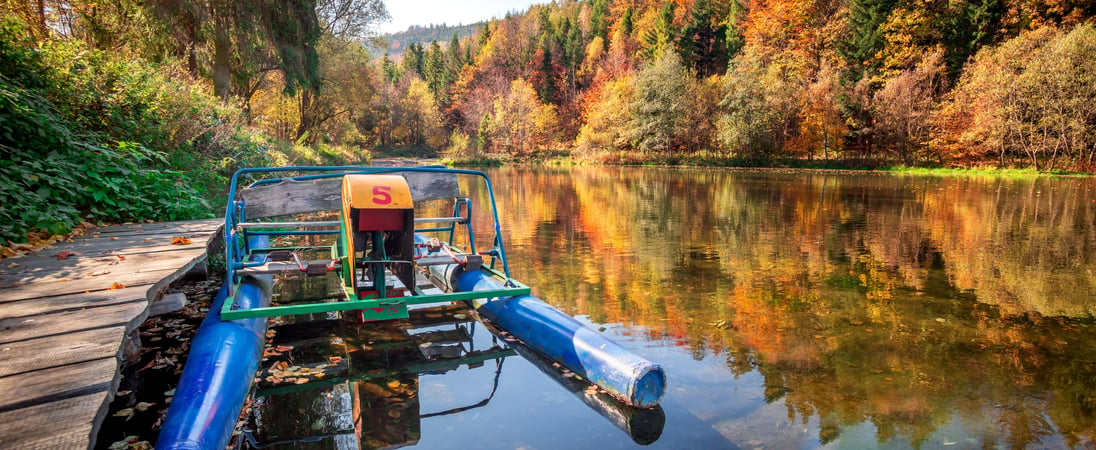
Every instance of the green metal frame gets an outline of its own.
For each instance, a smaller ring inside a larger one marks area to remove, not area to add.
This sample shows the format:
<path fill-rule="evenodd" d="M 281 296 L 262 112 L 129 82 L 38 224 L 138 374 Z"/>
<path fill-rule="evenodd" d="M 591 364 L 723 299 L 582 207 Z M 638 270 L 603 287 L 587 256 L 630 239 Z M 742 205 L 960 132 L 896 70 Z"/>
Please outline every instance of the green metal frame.
<path fill-rule="evenodd" d="M 531 290 L 528 286 L 510 278 L 508 282 L 516 287 L 510 288 L 469 292 L 458 292 L 442 294 L 425 294 L 416 286 L 414 296 L 360 299 L 347 292 L 348 300 L 342 301 L 296 305 L 273 306 L 248 309 L 234 309 L 234 300 L 240 285 L 235 285 L 231 294 L 225 301 L 221 311 L 221 320 L 231 320 L 320 313 L 338 311 L 361 310 L 394 305 L 411 305 L 469 300 L 480 298 L 507 297 L 530 294 Z M 501 280 L 508 281 L 502 273 L 484 266 L 480 268 Z"/>

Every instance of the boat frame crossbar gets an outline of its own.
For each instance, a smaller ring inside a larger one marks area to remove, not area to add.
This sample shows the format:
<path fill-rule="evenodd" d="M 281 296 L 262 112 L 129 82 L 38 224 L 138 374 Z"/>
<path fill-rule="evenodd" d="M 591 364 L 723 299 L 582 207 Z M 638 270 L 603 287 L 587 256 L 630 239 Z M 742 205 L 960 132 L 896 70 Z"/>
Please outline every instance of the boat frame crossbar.
<path fill-rule="evenodd" d="M 241 169 L 233 175 L 229 188 L 224 231 L 226 276 L 225 283 L 229 285 L 229 295 L 220 311 L 222 320 L 232 320 L 341 311 L 365 310 L 422 304 L 530 294 L 530 287 L 511 278 L 495 198 L 489 178 L 484 172 L 438 166 L 403 167 L 337 166 L 315 167 L 292 166 L 288 167 Z M 258 273 L 274 273 L 289 270 L 321 274 L 340 269 L 339 244 L 320 247 L 281 247 L 251 248 L 247 238 L 257 236 L 341 235 L 340 221 L 281 221 L 277 222 L 247 221 L 245 199 L 239 196 L 241 183 L 245 179 L 259 179 L 246 186 L 252 188 L 290 181 L 299 182 L 341 178 L 349 174 L 388 174 L 418 172 L 481 178 L 486 188 L 489 199 L 494 232 L 493 247 L 488 251 L 476 253 L 472 220 L 472 204 L 469 198 L 454 198 L 452 217 L 417 218 L 414 223 L 425 228 L 416 228 L 416 232 L 448 233 L 448 246 L 452 247 L 459 225 L 467 230 L 470 255 L 490 256 L 490 262 L 479 268 L 500 281 L 501 289 L 468 292 L 426 293 L 418 286 L 406 286 L 409 295 L 400 297 L 358 296 L 348 293 L 347 300 L 249 308 L 240 307 L 235 300 L 241 280 L 246 275 Z M 295 253 L 301 250 L 320 250 L 331 249 L 331 260 L 302 262 Z M 293 260 L 274 262 L 273 253 L 293 252 Z M 271 176 L 288 173 L 292 176 Z"/>

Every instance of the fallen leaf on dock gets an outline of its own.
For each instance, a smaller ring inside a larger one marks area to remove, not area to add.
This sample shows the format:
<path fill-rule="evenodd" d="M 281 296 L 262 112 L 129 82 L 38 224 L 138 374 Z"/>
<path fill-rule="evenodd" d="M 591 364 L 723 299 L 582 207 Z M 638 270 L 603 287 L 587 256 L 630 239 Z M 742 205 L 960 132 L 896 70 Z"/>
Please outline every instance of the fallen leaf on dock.
<path fill-rule="evenodd" d="M 78 254 L 66 250 L 54 255 L 58 260 L 64 260 L 71 256 L 76 255 Z"/>
<path fill-rule="evenodd" d="M 191 240 L 185 237 L 174 237 L 172 240 L 171 244 L 174 245 L 185 245 L 192 244 Z"/>
<path fill-rule="evenodd" d="M 117 237 L 110 237 L 109 239 L 113 241 L 120 239 Z"/>
<path fill-rule="evenodd" d="M 112 290 L 123 289 L 127 286 L 121 283 L 116 282 L 111 285 L 109 289 Z"/>
<path fill-rule="evenodd" d="M 123 255 L 117 254 L 115 255 L 120 260 L 124 260 L 126 259 Z"/>
<path fill-rule="evenodd" d="M 105 275 L 111 273 L 110 271 L 105 270 L 102 270 L 98 271 L 92 272 L 87 275 L 91 276 L 98 276 Z"/>

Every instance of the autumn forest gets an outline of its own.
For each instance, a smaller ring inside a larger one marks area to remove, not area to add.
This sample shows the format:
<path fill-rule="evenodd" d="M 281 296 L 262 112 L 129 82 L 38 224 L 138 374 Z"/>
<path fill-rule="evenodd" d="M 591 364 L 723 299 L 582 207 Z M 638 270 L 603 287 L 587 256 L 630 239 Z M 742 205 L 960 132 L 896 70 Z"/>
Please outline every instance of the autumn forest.
<path fill-rule="evenodd" d="M 1096 5 L 1083 0 L 798 0 L 556 1 L 481 23 L 470 36 L 411 45 L 392 56 L 375 28 L 388 17 L 382 0 L 285 0 L 5 1 L 0 32 L 0 195 L 0 240 L 16 242 L 32 230 L 64 231 L 84 220 L 179 219 L 211 212 L 234 168 L 251 165 L 363 163 L 377 156 L 442 156 L 458 162 L 557 160 L 590 163 L 840 167 L 927 166 L 989 167 L 1091 172 L 1096 166 Z"/>

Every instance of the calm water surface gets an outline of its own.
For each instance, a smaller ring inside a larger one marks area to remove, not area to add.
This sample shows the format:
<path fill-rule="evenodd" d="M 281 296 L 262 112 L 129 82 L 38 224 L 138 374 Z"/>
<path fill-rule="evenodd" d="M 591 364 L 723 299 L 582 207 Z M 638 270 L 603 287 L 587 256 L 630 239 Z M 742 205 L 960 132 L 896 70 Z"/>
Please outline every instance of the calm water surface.
<path fill-rule="evenodd" d="M 1081 178 L 944 177 L 806 172 L 617 168 L 532 169 L 508 168 L 490 171 L 498 199 L 512 272 L 540 297 L 665 368 L 669 386 L 660 411 L 635 411 L 589 393 L 546 363 L 529 360 L 461 312 L 426 310 L 411 321 L 369 330 L 331 320 L 276 328 L 281 342 L 322 358 L 341 353 L 333 347 L 359 349 L 347 364 L 361 375 L 355 381 L 263 396 L 256 404 L 254 443 L 284 448 L 380 448 L 412 444 L 420 448 L 984 448 L 1094 448 L 1096 425 L 1096 180 Z M 478 356 L 483 363 L 454 367 L 422 367 L 418 354 L 448 351 Z M 476 228 L 490 230 L 483 191 L 468 187 L 478 206 Z"/>

